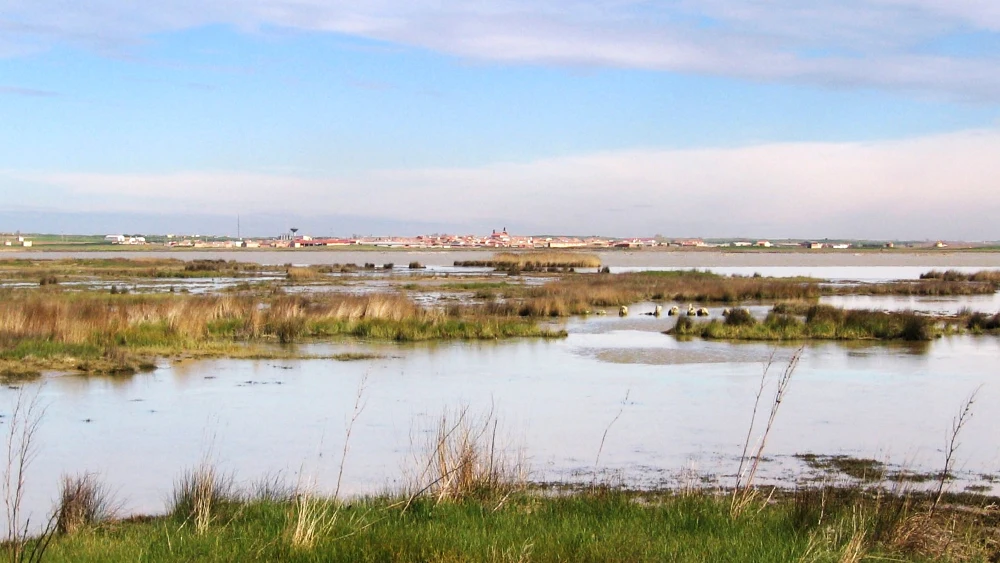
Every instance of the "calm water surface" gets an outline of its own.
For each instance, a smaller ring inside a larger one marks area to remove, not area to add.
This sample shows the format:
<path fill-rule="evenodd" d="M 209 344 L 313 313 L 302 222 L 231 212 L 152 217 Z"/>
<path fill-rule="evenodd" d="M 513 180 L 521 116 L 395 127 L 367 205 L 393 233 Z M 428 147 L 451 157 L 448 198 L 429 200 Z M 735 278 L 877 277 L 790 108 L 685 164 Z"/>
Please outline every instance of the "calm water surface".
<path fill-rule="evenodd" d="M 220 360 L 165 363 L 154 372 L 121 379 L 59 375 L 35 385 L 46 407 L 28 502 L 39 511 L 50 505 L 60 474 L 95 470 L 120 489 L 131 511 L 161 511 L 174 478 L 206 456 L 244 481 L 281 471 L 293 483 L 301 474 L 327 491 L 334 487 L 345 431 L 362 380 L 364 409 L 355 426 L 345 467 L 344 490 L 355 494 L 400 486 L 443 411 L 468 406 L 473 413 L 493 411 L 500 420 L 505 444 L 521 449 L 530 462 L 533 480 L 589 482 L 603 431 L 621 408 L 622 416 L 610 429 L 597 471 L 637 486 L 677 485 L 683 471 L 693 466 L 699 473 L 725 481 L 734 472 L 764 362 L 774 350 L 766 345 L 677 340 L 657 332 L 673 323 L 668 319 L 614 317 L 571 321 L 567 340 L 413 345 L 313 345 L 308 352 L 377 351 L 383 358 L 352 362 L 325 360 L 277 361 Z M 965 477 L 1000 471 L 1000 448 L 994 435 L 1000 416 L 992 407 L 1000 398 L 996 367 L 1000 341 L 991 337 L 952 337 L 917 346 L 817 344 L 806 350 L 769 442 L 766 478 L 791 483 L 805 468 L 790 455 L 807 452 L 868 456 L 920 470 L 938 468 L 946 431 L 964 398 L 982 385 L 973 419 L 962 436 L 961 462 Z M 778 348 L 775 375 L 792 349 Z M 17 391 L 4 388 L 2 398 L 9 406 Z"/>

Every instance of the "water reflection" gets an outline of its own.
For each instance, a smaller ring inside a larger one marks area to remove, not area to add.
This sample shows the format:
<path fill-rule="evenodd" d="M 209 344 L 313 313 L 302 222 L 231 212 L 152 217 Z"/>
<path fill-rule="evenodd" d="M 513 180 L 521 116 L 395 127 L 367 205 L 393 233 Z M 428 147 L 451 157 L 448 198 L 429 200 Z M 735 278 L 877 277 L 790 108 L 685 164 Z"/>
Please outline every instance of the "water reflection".
<path fill-rule="evenodd" d="M 346 423 L 362 378 L 368 377 L 364 412 L 355 428 L 344 476 L 349 492 L 375 491 L 398 484 L 421 444 L 419 437 L 445 409 L 468 405 L 475 413 L 493 409 L 503 419 L 510 442 L 523 444 L 539 480 L 590 479 L 601 436 L 629 390 L 631 401 L 607 437 L 599 470 L 619 472 L 628 483 L 643 485 L 673 484 L 693 462 L 702 472 L 724 477 L 734 470 L 764 360 L 775 351 L 771 344 L 679 341 L 655 331 L 614 328 L 615 319 L 594 319 L 602 331 L 573 331 L 565 340 L 407 344 L 346 342 L 302 347 L 303 353 L 322 354 L 363 351 L 384 355 L 378 359 L 347 362 L 327 360 L 218 360 L 166 362 L 154 372 L 123 378 L 52 376 L 39 383 L 48 410 L 42 427 L 29 500 L 36 509 L 48 508 L 61 473 L 100 471 L 128 497 L 128 507 L 140 511 L 160 510 L 176 475 L 208 453 L 223 467 L 246 479 L 281 470 L 293 480 L 302 468 L 328 488 L 334 481 Z M 962 400 L 973 388 L 985 384 L 960 452 L 966 473 L 991 473 L 1000 468 L 1000 451 L 993 436 L 1000 413 L 987 407 L 1000 398 L 995 361 L 1000 355 L 1000 341 L 991 337 L 960 336 L 922 344 L 814 343 L 808 345 L 771 439 L 765 478 L 777 479 L 803 471 L 792 455 L 803 452 L 862 455 L 928 469 L 939 466 L 944 433 Z M 16 392 L 5 388 L 0 394 L 8 407 Z M 793 349 L 780 347 L 777 369 Z"/>

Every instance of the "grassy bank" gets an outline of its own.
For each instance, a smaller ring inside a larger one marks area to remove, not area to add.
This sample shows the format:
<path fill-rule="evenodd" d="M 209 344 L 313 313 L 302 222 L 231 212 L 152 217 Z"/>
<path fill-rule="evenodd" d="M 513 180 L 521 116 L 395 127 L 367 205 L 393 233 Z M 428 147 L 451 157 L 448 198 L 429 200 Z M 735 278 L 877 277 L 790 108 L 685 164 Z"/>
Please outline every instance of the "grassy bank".
<path fill-rule="evenodd" d="M 748 340 L 770 341 L 775 340 L 895 340 L 919 341 L 929 340 L 937 334 L 934 319 L 911 312 L 887 312 L 863 310 L 846 310 L 824 305 L 810 305 L 801 312 L 798 308 L 778 304 L 763 321 L 759 321 L 744 309 L 734 309 L 723 321 L 715 320 L 705 323 L 697 322 L 686 316 L 678 317 L 676 325 L 670 332 L 678 336 L 697 336 L 710 339 Z"/>
<path fill-rule="evenodd" d="M 779 495 L 738 518 L 731 515 L 729 498 L 706 494 L 635 493 L 598 489 L 554 497 L 524 492 L 500 498 L 477 498 L 440 502 L 430 498 L 373 498 L 344 503 L 325 499 L 216 498 L 210 519 L 200 527 L 186 510 L 165 516 L 106 522 L 55 537 L 46 551 L 46 561 L 316 561 L 541 562 L 592 561 L 615 562 L 705 561 L 760 562 L 893 560 L 898 561 L 989 561 L 997 549 L 992 537 L 993 517 L 983 498 L 980 505 L 929 512 L 920 499 L 857 489 L 827 489 L 806 489 Z"/>
<path fill-rule="evenodd" d="M 565 333 L 541 328 L 528 319 L 488 318 L 475 308 L 455 307 L 446 312 L 426 309 L 399 295 L 377 294 L 363 296 L 339 295 L 298 296 L 239 294 L 219 296 L 171 294 L 145 295 L 114 295 L 94 292 L 10 291 L 0 301 L 0 373 L 19 375 L 43 369 L 77 369 L 93 372 L 131 372 L 149 365 L 152 357 L 176 354 L 232 355 L 261 354 L 253 345 L 267 342 L 288 343 L 300 340 L 346 336 L 383 340 L 414 341 L 437 339 L 491 339 L 517 337 L 560 337 Z"/>

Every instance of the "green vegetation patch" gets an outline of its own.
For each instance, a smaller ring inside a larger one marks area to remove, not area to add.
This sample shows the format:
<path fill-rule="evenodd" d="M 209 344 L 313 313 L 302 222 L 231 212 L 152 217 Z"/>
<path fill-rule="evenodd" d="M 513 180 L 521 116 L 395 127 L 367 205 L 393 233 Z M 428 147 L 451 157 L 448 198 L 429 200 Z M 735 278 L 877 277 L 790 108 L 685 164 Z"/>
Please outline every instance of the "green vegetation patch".
<path fill-rule="evenodd" d="M 847 310 L 824 305 L 811 305 L 806 308 L 804 320 L 794 313 L 799 311 L 780 305 L 774 307 L 763 321 L 757 321 L 752 316 L 741 314 L 725 321 L 713 320 L 707 323 L 696 322 L 687 317 L 679 317 L 675 327 L 669 332 L 678 336 L 698 336 L 709 339 L 752 340 L 766 341 L 781 340 L 890 340 L 923 341 L 932 339 L 936 334 L 935 319 L 910 312 L 887 312 L 864 310 Z"/>

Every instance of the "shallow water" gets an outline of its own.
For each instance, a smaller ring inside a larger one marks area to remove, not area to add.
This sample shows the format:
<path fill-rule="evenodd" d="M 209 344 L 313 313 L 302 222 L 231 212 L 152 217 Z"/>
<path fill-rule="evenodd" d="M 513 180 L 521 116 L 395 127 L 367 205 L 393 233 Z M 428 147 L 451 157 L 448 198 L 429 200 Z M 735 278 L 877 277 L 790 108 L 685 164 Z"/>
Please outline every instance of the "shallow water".
<path fill-rule="evenodd" d="M 60 474 L 95 470 L 120 490 L 130 511 L 161 511 L 175 477 L 207 456 L 242 481 L 281 471 L 292 483 L 301 477 L 327 491 L 334 489 L 345 429 L 363 379 L 363 409 L 352 432 L 342 490 L 353 494 L 401 487 L 439 416 L 445 411 L 467 406 L 472 413 L 495 412 L 505 444 L 524 450 L 536 481 L 590 481 L 602 435 L 620 409 L 623 416 L 610 428 L 596 471 L 636 486 L 677 486 L 687 468 L 724 480 L 735 471 L 764 362 L 775 350 L 768 345 L 694 341 L 682 342 L 657 332 L 672 320 L 634 317 L 577 319 L 569 322 L 570 337 L 558 341 L 462 342 L 414 345 L 376 344 L 310 345 L 303 351 L 319 354 L 348 351 L 378 352 L 382 358 L 351 362 L 327 360 L 227 360 L 166 362 L 154 372 L 118 379 L 57 374 L 24 388 L 38 391 L 47 409 L 38 438 L 39 452 L 30 473 L 28 505 L 40 512 L 50 506 Z M 789 483 L 805 474 L 794 453 L 844 454 L 871 457 L 920 470 L 940 469 L 945 433 L 968 393 L 982 386 L 959 453 L 964 478 L 1000 471 L 1000 446 L 995 439 L 1000 413 L 991 407 L 1000 397 L 995 366 L 1000 344 L 994 337 L 948 337 L 917 346 L 815 344 L 807 347 L 769 441 L 763 479 Z M 792 348 L 778 348 L 771 375 L 780 371 Z M 17 390 L 0 390 L 7 418 Z"/>
<path fill-rule="evenodd" d="M 1000 269 L 1000 252 L 908 252 L 903 249 L 880 252 L 829 252 L 747 251 L 601 250 L 589 252 L 598 256 L 604 264 L 614 268 L 723 268 L 739 269 L 732 272 L 750 274 L 762 268 L 785 268 L 789 271 L 810 271 L 820 268 L 879 268 L 884 267 L 911 268 L 921 271 L 933 269 Z M 82 252 L 0 251 L 0 258 L 46 259 L 71 258 L 173 258 L 185 260 L 206 259 L 236 260 L 271 265 L 291 263 L 299 265 L 346 263 L 363 264 L 367 262 L 382 264 L 391 262 L 400 266 L 416 260 L 427 267 L 450 267 L 455 261 L 484 260 L 492 254 L 493 250 L 403 250 L 391 251 L 369 250 L 240 250 L 222 251 L 200 250 L 92 251 Z M 863 279 L 865 271 L 856 272 Z"/>
<path fill-rule="evenodd" d="M 174 479 L 206 456 L 243 482 L 280 471 L 293 485 L 299 478 L 332 492 L 359 385 L 365 379 L 361 411 L 349 443 L 342 490 L 353 494 L 400 487 L 415 468 L 430 431 L 445 410 L 466 406 L 475 414 L 492 411 L 500 421 L 504 443 L 525 452 L 535 480 L 584 482 L 612 476 L 634 486 L 675 486 L 685 481 L 689 470 L 726 483 L 736 470 L 764 361 L 776 350 L 767 344 L 681 341 L 664 334 L 677 320 L 645 315 L 655 304 L 639 303 L 625 319 L 611 314 L 554 322 L 568 330 L 569 338 L 554 341 L 454 342 L 411 345 L 350 342 L 302 347 L 308 353 L 364 352 L 381 354 L 381 358 L 351 362 L 328 360 L 261 360 L 161 361 L 158 370 L 122 379 L 51 374 L 23 388 L 29 394 L 37 392 L 47 409 L 37 438 L 38 454 L 29 472 L 27 507 L 37 515 L 49 510 L 61 474 L 98 471 L 121 495 L 129 512 L 162 512 Z M 915 345 L 815 343 L 807 347 L 769 441 L 762 479 L 789 484 L 810 474 L 794 454 L 808 452 L 871 457 L 921 471 L 940 471 L 946 434 L 965 397 L 982 385 L 958 454 L 962 479 L 952 489 L 1000 472 L 999 411 L 991 408 L 1000 398 L 996 361 L 1000 354 L 1000 338 L 961 336 Z M 825 302 L 846 307 L 954 312 L 963 307 L 995 313 L 1000 303 L 995 296 L 927 298 L 853 296 L 824 298 Z M 782 273 L 857 280 L 904 279 L 930 267 L 890 263 L 859 272 L 854 264 L 783 265 Z M 653 255 L 646 267 L 674 267 L 662 262 L 688 253 L 614 254 L 623 267 Z M 7 429 L 17 389 L 0 388 L 0 428 Z M 793 348 L 778 348 L 772 375 L 780 371 Z M 376 277 L 342 286 L 356 292 L 378 285 Z M 444 291 L 426 293 L 428 303 L 451 297 Z M 373 253 L 364 253 L 339 261 L 371 262 Z M 752 304 L 752 312 L 762 318 L 770 304 Z M 301 255 L 324 260 L 327 254 L 308 252 Z M 395 251 L 389 261 L 405 262 Z M 274 253 L 287 263 L 288 253 Z"/>

